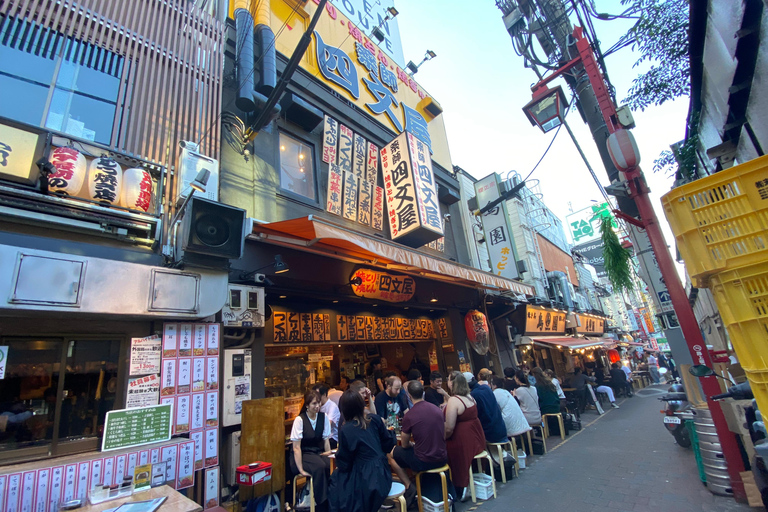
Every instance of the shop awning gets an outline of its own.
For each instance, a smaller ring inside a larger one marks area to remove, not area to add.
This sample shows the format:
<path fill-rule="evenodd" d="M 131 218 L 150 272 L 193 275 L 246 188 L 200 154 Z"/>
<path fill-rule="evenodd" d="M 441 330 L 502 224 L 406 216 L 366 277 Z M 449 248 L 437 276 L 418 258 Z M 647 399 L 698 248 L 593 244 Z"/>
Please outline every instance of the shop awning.
<path fill-rule="evenodd" d="M 255 224 L 249 239 L 295 248 L 365 264 L 475 288 L 479 286 L 490 290 L 509 291 L 522 295 L 534 296 L 533 287 L 453 262 L 421 253 L 399 245 L 390 241 L 350 230 L 320 218 L 311 216 L 271 223 Z"/>
<path fill-rule="evenodd" d="M 586 338 L 562 337 L 530 337 L 536 343 L 540 343 L 554 346 L 559 348 L 580 349 L 582 348 L 602 346 L 602 340 Z"/>

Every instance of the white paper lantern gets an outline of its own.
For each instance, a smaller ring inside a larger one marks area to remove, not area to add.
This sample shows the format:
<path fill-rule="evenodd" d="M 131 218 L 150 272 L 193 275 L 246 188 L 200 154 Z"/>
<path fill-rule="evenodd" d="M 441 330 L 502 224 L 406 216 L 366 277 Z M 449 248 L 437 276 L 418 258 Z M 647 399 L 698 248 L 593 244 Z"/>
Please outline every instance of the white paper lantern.
<path fill-rule="evenodd" d="M 120 199 L 122 179 L 122 170 L 119 164 L 112 158 L 105 156 L 101 156 L 91 161 L 88 170 L 88 187 L 90 199 L 106 204 L 114 204 L 118 203 Z"/>
<path fill-rule="evenodd" d="M 50 192 L 62 195 L 76 196 L 83 186 L 87 173 L 87 162 L 85 156 L 81 153 L 73 148 L 67 147 L 58 147 L 53 150 L 50 159 L 51 164 L 56 168 L 56 172 L 48 176 L 48 188 Z"/>
<path fill-rule="evenodd" d="M 150 173 L 143 169 L 139 168 L 132 168 L 124 171 L 123 176 L 121 199 L 121 206 L 131 209 L 140 210 L 144 212 L 148 212 L 152 196 L 152 181 Z"/>

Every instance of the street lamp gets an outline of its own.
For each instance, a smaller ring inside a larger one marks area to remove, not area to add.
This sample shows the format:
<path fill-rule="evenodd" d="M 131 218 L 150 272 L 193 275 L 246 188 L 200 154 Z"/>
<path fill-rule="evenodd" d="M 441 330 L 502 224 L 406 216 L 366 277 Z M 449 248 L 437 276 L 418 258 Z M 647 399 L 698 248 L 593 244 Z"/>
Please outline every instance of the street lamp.
<path fill-rule="evenodd" d="M 386 15 L 377 26 L 372 29 L 371 34 L 380 44 L 385 38 L 385 35 L 381 29 L 384 24 L 391 19 L 395 18 L 399 13 L 395 7 L 388 7 Z"/>
<path fill-rule="evenodd" d="M 545 86 L 533 89 L 533 97 L 531 101 L 522 108 L 532 125 L 537 126 L 545 133 L 561 125 L 564 121 L 564 115 L 565 111 L 568 107 L 568 103 L 561 86 L 551 89 Z"/>
<path fill-rule="evenodd" d="M 406 67 L 409 71 L 409 75 L 412 76 L 417 73 L 422 64 L 436 57 L 436 52 L 429 50 L 427 50 L 424 57 L 421 62 L 417 65 L 412 62 L 414 61 L 409 61 Z"/>

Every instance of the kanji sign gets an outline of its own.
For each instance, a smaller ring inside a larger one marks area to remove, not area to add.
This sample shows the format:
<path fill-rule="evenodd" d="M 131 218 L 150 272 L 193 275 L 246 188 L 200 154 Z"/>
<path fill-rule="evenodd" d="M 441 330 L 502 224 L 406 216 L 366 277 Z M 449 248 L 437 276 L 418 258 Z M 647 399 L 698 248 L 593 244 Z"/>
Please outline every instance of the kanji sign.
<path fill-rule="evenodd" d="M 408 276 L 395 275 L 367 269 L 357 269 L 351 278 L 353 291 L 357 296 L 384 300 L 390 302 L 404 302 L 410 300 L 413 296 L 415 292 L 415 281 L 412 277 Z M 358 278 L 361 284 L 355 284 Z"/>
<path fill-rule="evenodd" d="M 117 449 L 154 443 L 169 440 L 171 436 L 172 416 L 172 405 L 160 405 L 148 406 L 136 409 L 130 409 L 107 411 L 102 442 L 102 452 Z"/>
<path fill-rule="evenodd" d="M 525 330 L 526 334 L 538 334 L 542 333 L 553 334 L 564 334 L 566 326 L 566 313 L 561 311 L 554 310 L 528 305 L 526 308 L 526 325 Z"/>
<path fill-rule="evenodd" d="M 509 279 L 515 279 L 519 277 L 515 248 L 508 222 L 506 204 L 502 202 L 482 215 L 481 220 L 493 273 Z M 498 181 L 498 176 L 494 173 L 475 183 L 475 189 L 478 206 L 482 207 L 499 198 Z"/>

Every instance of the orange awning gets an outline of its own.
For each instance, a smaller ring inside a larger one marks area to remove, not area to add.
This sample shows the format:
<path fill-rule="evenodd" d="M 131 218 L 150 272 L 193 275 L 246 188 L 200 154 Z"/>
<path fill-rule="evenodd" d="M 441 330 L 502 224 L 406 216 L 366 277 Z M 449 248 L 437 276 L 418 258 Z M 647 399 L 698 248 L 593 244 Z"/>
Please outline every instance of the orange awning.
<path fill-rule="evenodd" d="M 270 223 L 254 224 L 252 233 L 248 238 L 334 257 L 420 276 L 475 288 L 479 286 L 490 290 L 509 291 L 522 295 L 534 296 L 533 287 L 464 265 L 421 253 L 407 248 L 390 241 L 350 230 L 320 218 L 311 215 L 306 217 Z"/>

